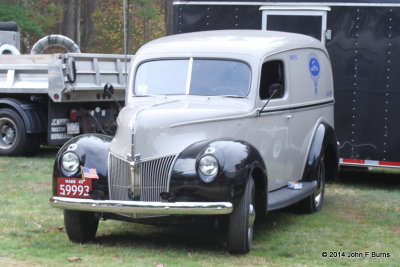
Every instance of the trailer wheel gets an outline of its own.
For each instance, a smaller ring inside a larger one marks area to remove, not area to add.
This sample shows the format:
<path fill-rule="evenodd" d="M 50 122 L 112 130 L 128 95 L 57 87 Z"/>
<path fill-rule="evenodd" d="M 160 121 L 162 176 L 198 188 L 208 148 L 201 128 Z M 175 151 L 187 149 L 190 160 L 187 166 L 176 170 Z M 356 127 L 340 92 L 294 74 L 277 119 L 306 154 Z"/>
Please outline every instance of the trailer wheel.
<path fill-rule="evenodd" d="M 322 207 L 324 198 L 325 182 L 325 166 L 324 157 L 322 157 L 319 162 L 318 169 L 318 175 L 317 179 L 318 183 L 317 189 L 313 194 L 301 201 L 299 203 L 300 208 L 301 212 L 306 213 L 312 213 L 320 211 Z"/>
<path fill-rule="evenodd" d="M 230 215 L 229 219 L 228 240 L 228 244 L 229 250 L 231 254 L 244 254 L 249 252 L 252 246 L 253 232 L 253 227 L 255 219 L 255 187 L 253 178 L 250 176 L 244 193 L 238 204 Z"/>
<path fill-rule="evenodd" d="M 69 240 L 76 243 L 86 243 L 94 239 L 98 228 L 99 220 L 95 215 L 95 213 L 91 212 L 78 211 L 72 210 L 64 210 L 64 221 L 65 227 Z"/>
<path fill-rule="evenodd" d="M 0 155 L 16 156 L 23 154 L 26 146 L 30 145 L 28 141 L 26 130 L 22 119 L 18 113 L 11 109 L 5 108 L 0 109 Z"/>

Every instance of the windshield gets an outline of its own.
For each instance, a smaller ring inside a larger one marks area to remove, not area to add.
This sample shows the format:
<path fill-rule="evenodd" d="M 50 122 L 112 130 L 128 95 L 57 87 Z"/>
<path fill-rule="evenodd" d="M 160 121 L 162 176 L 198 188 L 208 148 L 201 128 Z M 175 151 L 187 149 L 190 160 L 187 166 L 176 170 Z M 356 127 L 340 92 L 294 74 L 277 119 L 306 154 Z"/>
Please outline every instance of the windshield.
<path fill-rule="evenodd" d="M 174 59 L 172 60 L 159 60 L 146 62 L 140 65 L 136 73 L 134 90 L 136 95 L 190 95 L 221 96 L 227 95 L 231 96 L 246 97 L 249 91 L 251 72 L 250 67 L 246 64 L 242 62 L 230 60 L 202 59 Z"/>

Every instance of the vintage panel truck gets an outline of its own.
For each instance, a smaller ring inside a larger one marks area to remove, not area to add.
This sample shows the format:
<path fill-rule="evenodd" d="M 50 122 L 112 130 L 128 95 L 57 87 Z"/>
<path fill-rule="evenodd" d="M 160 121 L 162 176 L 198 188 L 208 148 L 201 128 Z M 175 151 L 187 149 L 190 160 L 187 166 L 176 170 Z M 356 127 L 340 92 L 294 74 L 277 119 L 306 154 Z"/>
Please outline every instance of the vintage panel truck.
<path fill-rule="evenodd" d="M 338 170 L 338 157 L 337 142 L 333 127 L 333 86 L 330 60 L 324 47 L 317 39 L 297 34 L 250 30 L 231 30 L 190 33 L 161 38 L 144 45 L 133 58 L 126 97 L 126 107 L 119 113 L 117 133 L 114 138 L 97 134 L 87 134 L 69 140 L 60 150 L 56 157 L 53 176 L 53 195 L 50 200 L 53 206 L 64 210 L 64 221 L 69 240 L 76 242 L 86 242 L 94 239 L 100 218 L 132 221 L 142 223 L 156 223 L 174 218 L 178 222 L 190 215 L 213 219 L 227 219 L 228 249 L 233 254 L 247 253 L 251 248 L 255 216 L 294 204 L 303 211 L 309 213 L 319 211 L 323 203 L 325 179 L 335 176 Z"/>

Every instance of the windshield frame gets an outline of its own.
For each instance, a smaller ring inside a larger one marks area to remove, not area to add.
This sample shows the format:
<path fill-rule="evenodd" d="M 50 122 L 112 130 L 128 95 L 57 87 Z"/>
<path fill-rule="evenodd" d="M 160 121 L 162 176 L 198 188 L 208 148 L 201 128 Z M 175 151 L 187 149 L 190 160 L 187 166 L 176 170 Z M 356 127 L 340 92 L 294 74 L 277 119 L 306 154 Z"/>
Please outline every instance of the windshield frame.
<path fill-rule="evenodd" d="M 140 97 L 163 96 L 192 96 L 215 97 L 226 97 L 245 98 L 249 97 L 251 90 L 253 74 L 253 70 L 251 64 L 244 60 L 236 58 L 224 57 L 198 57 L 194 56 L 192 57 L 182 57 L 160 58 L 155 58 L 144 60 L 137 65 L 134 72 L 134 78 L 132 81 L 132 88 L 131 92 L 133 97 Z M 247 91 L 243 96 L 239 95 L 232 94 L 220 95 L 210 95 L 190 94 L 192 80 L 193 66 L 193 62 L 197 60 L 207 60 L 224 61 L 228 61 L 245 64 L 249 68 L 249 73 Z M 188 60 L 189 62 L 188 67 L 188 71 L 186 79 L 186 85 L 184 94 L 137 94 L 136 90 L 136 86 L 137 74 L 140 67 L 144 64 L 149 62 L 160 61 L 167 61 L 170 60 Z"/>

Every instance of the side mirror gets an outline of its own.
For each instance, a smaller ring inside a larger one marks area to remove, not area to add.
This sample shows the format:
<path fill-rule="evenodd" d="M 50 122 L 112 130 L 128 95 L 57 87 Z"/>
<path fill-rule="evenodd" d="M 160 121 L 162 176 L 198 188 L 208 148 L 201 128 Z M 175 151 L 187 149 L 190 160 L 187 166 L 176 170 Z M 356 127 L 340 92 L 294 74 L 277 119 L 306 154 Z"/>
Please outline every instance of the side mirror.
<path fill-rule="evenodd" d="M 282 85 L 278 83 L 274 83 L 270 85 L 268 89 L 268 94 L 269 98 L 280 98 L 284 96 L 284 90 Z"/>
<path fill-rule="evenodd" d="M 110 96 L 114 94 L 114 88 L 110 83 L 106 83 L 104 87 L 104 92 L 105 94 Z"/>

